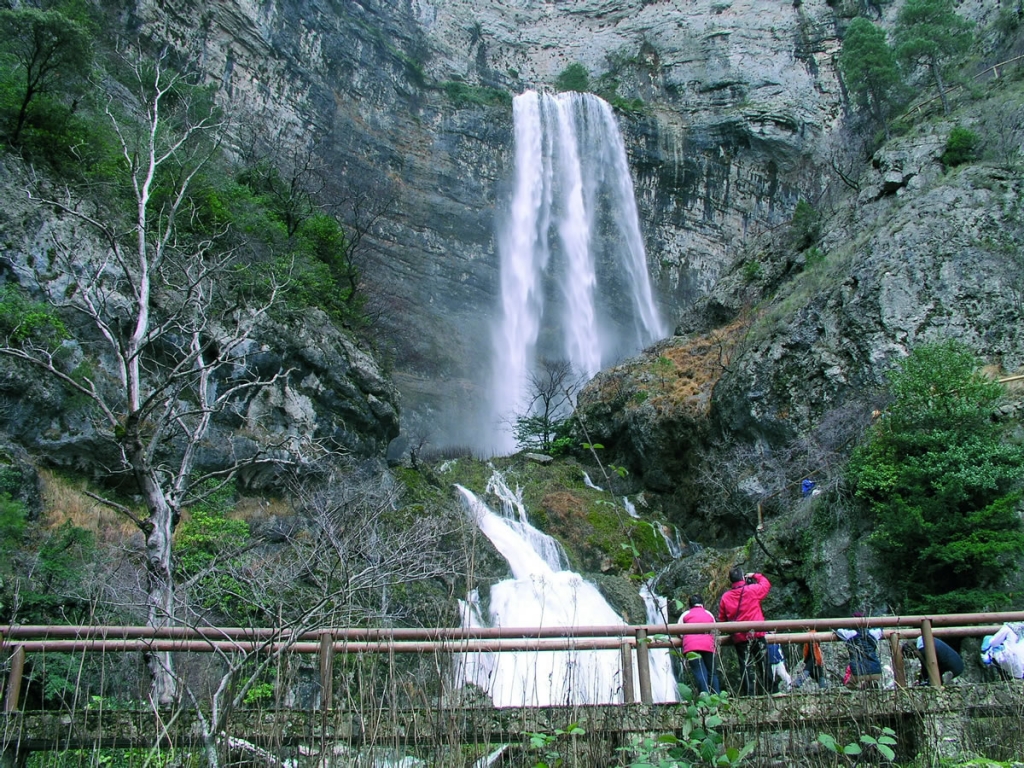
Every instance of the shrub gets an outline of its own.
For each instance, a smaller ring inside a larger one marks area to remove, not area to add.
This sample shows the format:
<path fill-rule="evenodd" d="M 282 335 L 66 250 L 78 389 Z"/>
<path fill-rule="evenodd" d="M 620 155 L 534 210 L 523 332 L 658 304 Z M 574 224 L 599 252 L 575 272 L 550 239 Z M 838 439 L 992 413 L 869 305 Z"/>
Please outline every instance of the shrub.
<path fill-rule="evenodd" d="M 947 140 L 944 151 L 940 158 L 944 166 L 948 168 L 955 167 L 969 162 L 976 159 L 980 145 L 980 137 L 968 128 L 956 126 L 951 131 Z"/>
<path fill-rule="evenodd" d="M 227 613 L 237 606 L 238 596 L 244 592 L 244 588 L 225 566 L 249 542 L 249 527 L 244 521 L 227 518 L 227 513 L 233 508 L 235 491 L 233 484 L 218 486 L 212 481 L 205 486 L 209 494 L 189 508 L 190 516 L 179 525 L 175 535 L 175 550 L 177 561 L 177 574 L 180 578 L 194 580 L 194 592 L 200 605 Z"/>
<path fill-rule="evenodd" d="M 759 261 L 746 261 L 742 267 L 742 275 L 745 283 L 751 283 L 760 279 L 763 273 L 763 267 Z"/>
<path fill-rule="evenodd" d="M 821 232 L 821 215 L 811 204 L 804 199 L 800 199 L 795 206 L 793 216 L 790 224 L 789 235 L 790 244 L 795 251 L 801 252 L 812 246 L 819 239 Z"/>
<path fill-rule="evenodd" d="M 577 62 L 569 65 L 559 74 L 556 80 L 556 87 L 560 92 L 573 91 L 584 93 L 590 91 L 589 78 L 589 74 L 583 65 Z"/>
<path fill-rule="evenodd" d="M 456 81 L 447 81 L 442 86 L 445 93 L 456 107 L 479 106 L 501 106 L 506 107 L 511 104 L 512 96 L 507 90 L 484 86 L 476 86 Z"/>

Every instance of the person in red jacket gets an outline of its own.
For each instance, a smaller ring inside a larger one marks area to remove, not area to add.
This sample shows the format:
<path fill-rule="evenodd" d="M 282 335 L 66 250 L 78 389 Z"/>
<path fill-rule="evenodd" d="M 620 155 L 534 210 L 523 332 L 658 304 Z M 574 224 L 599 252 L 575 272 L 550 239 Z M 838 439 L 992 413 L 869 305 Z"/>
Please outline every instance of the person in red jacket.
<path fill-rule="evenodd" d="M 720 693 L 720 688 L 715 655 L 716 639 L 713 628 L 707 633 L 682 635 L 682 648 L 688 667 L 693 675 L 698 692 Z M 687 624 L 696 623 L 714 625 L 715 617 L 704 608 L 701 595 L 690 595 L 688 602 L 688 609 L 680 616 L 680 623 Z M 694 655 L 691 659 L 690 654 Z"/>
<path fill-rule="evenodd" d="M 733 586 L 720 597 L 718 621 L 764 621 L 761 602 L 768 594 L 771 588 L 769 580 L 761 573 L 744 573 L 738 565 L 729 571 L 729 579 Z M 738 632 L 732 636 L 741 672 L 741 694 L 754 695 L 759 689 L 766 692 L 768 675 L 767 652 L 764 638 L 765 632 Z"/>

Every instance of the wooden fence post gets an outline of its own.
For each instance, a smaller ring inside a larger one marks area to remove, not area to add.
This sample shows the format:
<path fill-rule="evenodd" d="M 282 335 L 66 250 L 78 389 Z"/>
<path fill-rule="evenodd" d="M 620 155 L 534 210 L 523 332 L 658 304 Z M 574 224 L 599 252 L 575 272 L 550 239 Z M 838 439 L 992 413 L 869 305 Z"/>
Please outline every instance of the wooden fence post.
<path fill-rule="evenodd" d="M 893 666 L 894 680 L 897 687 L 907 687 L 904 659 L 901 646 L 899 632 L 893 632 L 888 638 L 890 646 L 891 655 L 893 660 Z"/>
<path fill-rule="evenodd" d="M 20 692 L 23 676 L 26 656 L 24 648 L 20 645 L 15 648 L 11 658 L 4 703 L 4 712 L 11 712 L 17 711 L 19 704 Z"/>
<path fill-rule="evenodd" d="M 941 676 L 939 671 L 935 649 L 934 639 L 932 631 L 932 623 L 930 619 L 923 619 L 921 623 L 921 636 L 923 641 L 925 656 L 925 664 L 929 680 L 932 687 L 938 688 L 942 686 Z"/>
<path fill-rule="evenodd" d="M 631 704 L 635 703 L 635 694 L 633 676 L 633 669 L 632 650 L 629 643 L 623 640 L 620 646 L 620 664 L 622 683 L 623 704 Z"/>
<path fill-rule="evenodd" d="M 653 703 L 653 699 L 650 672 L 649 649 L 646 629 L 641 628 L 636 630 L 636 641 L 637 669 L 639 682 L 641 703 L 649 705 Z"/>
<path fill-rule="evenodd" d="M 333 704 L 333 673 L 334 639 L 333 634 L 329 631 L 323 631 L 320 637 L 320 648 L 319 652 L 320 660 L 321 702 L 321 709 L 325 711 L 331 709 Z"/>

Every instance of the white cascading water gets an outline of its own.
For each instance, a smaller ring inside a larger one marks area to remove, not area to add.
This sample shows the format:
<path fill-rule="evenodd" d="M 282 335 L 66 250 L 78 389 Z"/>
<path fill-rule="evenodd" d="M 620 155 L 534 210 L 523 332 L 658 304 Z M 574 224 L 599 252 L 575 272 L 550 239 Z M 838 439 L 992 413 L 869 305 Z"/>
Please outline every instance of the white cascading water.
<path fill-rule="evenodd" d="M 676 700 L 676 681 L 672 672 L 671 653 L 668 649 L 650 649 L 649 654 L 651 670 L 652 698 L 658 702 L 670 702 Z M 655 594 L 648 583 L 644 583 L 640 589 L 640 595 L 645 604 L 647 623 L 651 625 L 667 625 L 667 598 Z"/>
<path fill-rule="evenodd" d="M 568 361 L 576 372 L 586 378 L 666 335 L 654 302 L 626 152 L 615 116 L 608 104 L 592 94 L 566 93 L 551 95 L 528 91 L 514 98 L 515 179 L 508 211 L 497 237 L 501 263 L 501 317 L 494 332 L 490 416 L 495 438 L 486 448 L 496 453 L 508 453 L 516 447 L 510 430 L 499 428 L 530 409 L 530 376 L 536 371 L 539 356 Z"/>
<path fill-rule="evenodd" d="M 485 431 L 494 441 L 481 447 L 494 453 L 510 453 L 516 445 L 508 426 L 516 416 L 526 415 L 531 404 L 531 378 L 538 372 L 541 358 L 568 361 L 574 372 L 587 378 L 666 335 L 653 298 L 624 143 L 609 104 L 589 93 L 540 94 L 530 91 L 514 98 L 515 176 L 508 212 L 497 237 L 501 263 L 501 318 L 494 331 L 490 423 Z M 496 473 L 486 489 L 503 503 L 498 515 L 466 488 L 458 488 L 478 526 L 508 563 L 513 576 L 492 586 L 485 610 L 476 591 L 462 604 L 464 627 L 561 627 L 626 624 L 593 585 L 569 569 L 559 544 L 530 525 L 520 499 Z M 548 705 L 619 702 L 622 690 L 619 650 L 470 653 L 459 659 L 459 680 L 481 686 L 498 706 Z M 651 678 L 655 701 L 675 701 L 675 687 L 668 650 L 651 653 Z M 645 591 L 649 623 L 665 623 L 665 600 Z"/>
<path fill-rule="evenodd" d="M 476 592 L 462 604 L 464 627 L 555 627 L 626 625 L 623 619 L 611 608 L 595 586 L 567 568 L 564 554 L 555 540 L 530 525 L 518 492 L 512 492 L 497 472 L 488 482 L 487 491 L 502 500 L 502 514 L 494 513 L 473 493 L 458 485 L 465 504 L 478 526 L 508 563 L 513 576 L 492 586 L 486 613 Z M 462 683 L 474 683 L 487 692 L 497 706 L 534 706 L 621 702 L 622 683 L 618 650 L 550 651 L 464 654 L 459 661 L 458 678 Z M 651 674 L 653 695 L 657 701 L 675 701 L 675 687 L 668 651 L 652 652 Z M 664 623 L 664 603 L 652 594 L 643 596 L 655 623 Z"/>

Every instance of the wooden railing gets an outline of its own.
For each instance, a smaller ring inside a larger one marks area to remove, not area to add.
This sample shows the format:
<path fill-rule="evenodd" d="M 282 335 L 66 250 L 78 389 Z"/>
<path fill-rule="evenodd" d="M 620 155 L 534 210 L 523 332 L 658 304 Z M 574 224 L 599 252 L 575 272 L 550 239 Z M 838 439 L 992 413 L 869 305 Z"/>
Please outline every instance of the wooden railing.
<path fill-rule="evenodd" d="M 672 624 L 528 628 L 324 628 L 300 632 L 287 628 L 255 628 L 37 625 L 0 626 L 0 651 L 7 659 L 9 668 L 4 688 L 4 712 L 18 711 L 26 657 L 33 653 L 145 652 L 232 653 L 254 654 L 271 653 L 319 654 L 322 692 L 321 707 L 331 709 L 331 685 L 335 654 L 374 653 L 396 654 L 557 651 L 620 650 L 623 686 L 623 703 L 636 703 L 636 694 L 632 685 L 634 667 L 639 681 L 639 699 L 642 704 L 652 704 L 649 651 L 655 648 L 680 647 L 682 635 L 708 633 L 708 624 Z M 959 614 L 863 617 L 835 619 L 799 619 L 756 622 L 722 622 L 713 626 L 723 644 L 728 644 L 732 632 L 765 632 L 768 643 L 837 642 L 836 629 L 881 629 L 890 646 L 897 685 L 906 685 L 900 641 L 924 637 L 925 666 L 932 686 L 941 687 L 933 637 L 978 637 L 997 632 L 1003 623 L 1024 621 L 1024 611 Z"/>

